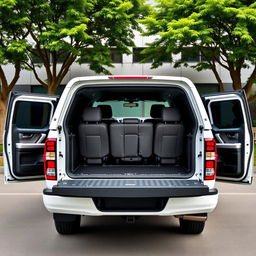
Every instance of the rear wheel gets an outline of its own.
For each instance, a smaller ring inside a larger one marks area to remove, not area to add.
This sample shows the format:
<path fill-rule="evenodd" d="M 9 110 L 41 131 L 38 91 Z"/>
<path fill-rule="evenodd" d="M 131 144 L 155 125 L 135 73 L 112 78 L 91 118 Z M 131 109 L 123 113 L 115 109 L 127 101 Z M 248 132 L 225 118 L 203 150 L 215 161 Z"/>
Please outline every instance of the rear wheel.
<path fill-rule="evenodd" d="M 60 214 L 54 214 L 54 218 L 55 226 L 56 229 L 59 234 L 73 234 L 78 232 L 80 227 L 81 216 L 79 215 Z"/>
<path fill-rule="evenodd" d="M 180 227 L 183 233 L 190 234 L 201 234 L 204 229 L 205 225 L 205 221 L 195 221 L 189 220 L 179 219 L 180 223 Z"/>

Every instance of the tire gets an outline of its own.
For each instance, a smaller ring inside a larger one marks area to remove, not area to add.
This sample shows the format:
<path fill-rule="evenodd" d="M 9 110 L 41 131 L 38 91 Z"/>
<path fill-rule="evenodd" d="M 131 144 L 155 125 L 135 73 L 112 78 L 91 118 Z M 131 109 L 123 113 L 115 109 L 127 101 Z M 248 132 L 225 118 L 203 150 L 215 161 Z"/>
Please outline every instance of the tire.
<path fill-rule="evenodd" d="M 205 225 L 205 221 L 195 221 L 179 219 L 180 223 L 180 227 L 182 232 L 186 234 L 201 234 L 204 229 Z"/>
<path fill-rule="evenodd" d="M 63 235 L 70 234 L 74 234 L 78 232 L 80 228 L 80 224 L 81 216 L 76 216 L 75 220 L 67 221 L 62 221 L 54 219 L 55 225 L 55 227 L 58 233 Z"/>

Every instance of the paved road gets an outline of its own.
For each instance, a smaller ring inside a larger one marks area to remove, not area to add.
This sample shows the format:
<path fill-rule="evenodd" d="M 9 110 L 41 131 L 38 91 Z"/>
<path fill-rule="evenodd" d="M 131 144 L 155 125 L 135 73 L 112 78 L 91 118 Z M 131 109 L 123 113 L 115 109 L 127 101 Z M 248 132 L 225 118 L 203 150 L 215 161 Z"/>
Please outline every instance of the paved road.
<path fill-rule="evenodd" d="M 204 233 L 200 235 L 186 235 L 179 233 L 178 222 L 174 217 L 145 217 L 140 219 L 134 224 L 127 224 L 119 217 L 87 217 L 82 220 L 82 230 L 80 234 L 68 236 L 61 236 L 56 233 L 51 216 L 44 208 L 40 194 L 44 186 L 44 182 L 35 182 L 20 184 L 3 185 L 3 176 L 0 175 L 0 255 L 7 256 L 38 256 L 43 255 L 52 256 L 88 255 L 92 256 L 103 255 L 130 255 L 145 255 L 149 256 L 174 255 L 198 255 L 214 255 L 245 256 L 256 255 L 256 183 L 251 186 L 217 183 L 220 193 L 220 199 L 216 210 L 209 217 Z"/>

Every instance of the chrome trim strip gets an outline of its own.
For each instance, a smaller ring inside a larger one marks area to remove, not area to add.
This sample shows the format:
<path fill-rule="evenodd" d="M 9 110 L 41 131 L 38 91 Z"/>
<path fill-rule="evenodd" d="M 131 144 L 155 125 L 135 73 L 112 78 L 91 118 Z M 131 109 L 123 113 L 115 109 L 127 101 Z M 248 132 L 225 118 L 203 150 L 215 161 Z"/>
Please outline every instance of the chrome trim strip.
<path fill-rule="evenodd" d="M 42 133 L 38 141 L 36 142 L 38 143 L 36 144 L 41 143 L 45 140 L 46 136 L 46 134 Z"/>
<path fill-rule="evenodd" d="M 241 147 L 241 143 L 228 143 L 224 144 L 220 143 L 218 143 L 216 144 L 217 148 L 221 148 L 234 149 L 240 149 Z"/>
<path fill-rule="evenodd" d="M 37 143 L 39 144 L 33 143 L 16 143 L 16 148 L 21 149 L 29 149 L 40 148 L 44 148 L 44 143 Z"/>
<path fill-rule="evenodd" d="M 224 144 L 224 142 L 221 137 L 219 133 L 216 133 L 215 136 L 220 143 L 223 144 Z"/>

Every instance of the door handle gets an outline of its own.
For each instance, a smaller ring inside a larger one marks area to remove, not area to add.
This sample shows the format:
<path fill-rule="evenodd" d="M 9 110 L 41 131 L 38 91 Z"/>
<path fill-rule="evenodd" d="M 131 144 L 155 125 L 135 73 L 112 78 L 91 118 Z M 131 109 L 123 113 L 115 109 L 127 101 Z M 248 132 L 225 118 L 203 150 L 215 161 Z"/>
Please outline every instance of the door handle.
<path fill-rule="evenodd" d="M 32 138 L 34 134 L 24 135 L 26 134 L 20 134 L 20 139 L 31 139 Z"/>

